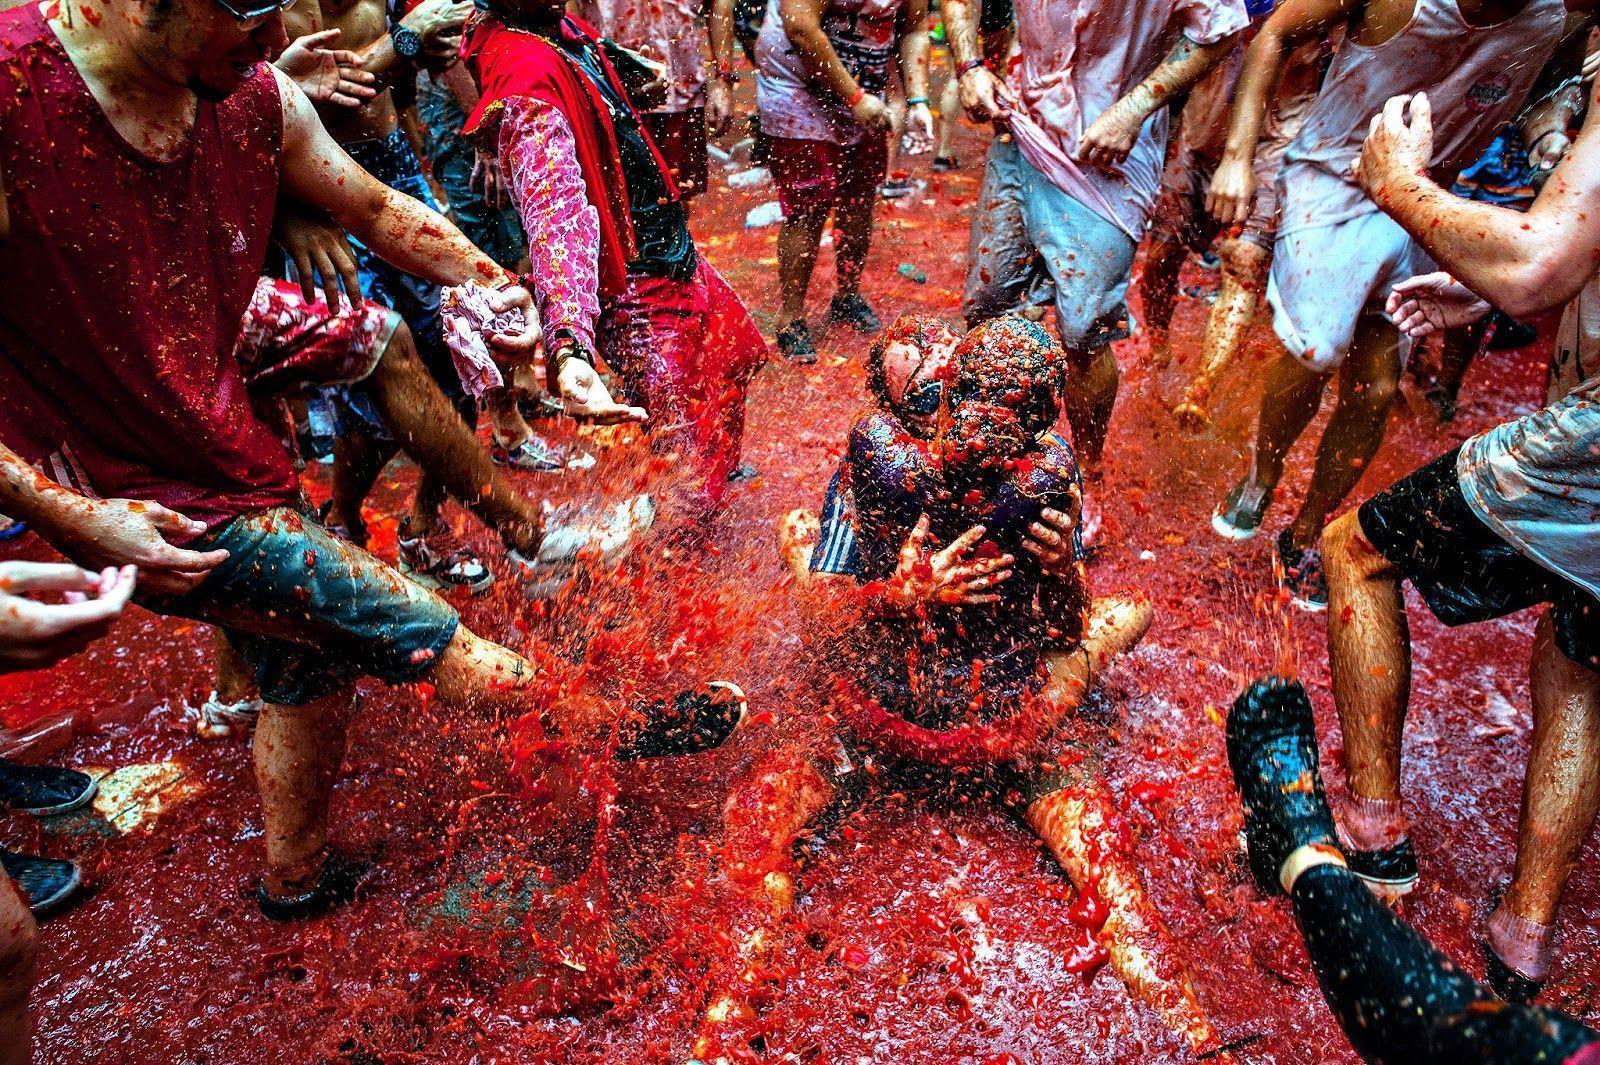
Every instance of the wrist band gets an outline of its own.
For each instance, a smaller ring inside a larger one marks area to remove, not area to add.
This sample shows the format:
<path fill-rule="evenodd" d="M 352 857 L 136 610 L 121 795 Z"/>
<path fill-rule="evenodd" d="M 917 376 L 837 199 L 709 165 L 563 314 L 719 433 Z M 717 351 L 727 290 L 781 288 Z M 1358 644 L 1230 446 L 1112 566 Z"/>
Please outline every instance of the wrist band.
<path fill-rule="evenodd" d="M 866 95 L 865 90 L 858 85 L 853 96 L 846 100 L 846 106 L 852 109 L 862 102 Z"/>
<path fill-rule="evenodd" d="M 931 104 L 929 98 L 925 96 L 917 96 L 906 99 L 907 106 L 927 105 Z"/>
<path fill-rule="evenodd" d="M 508 289 L 522 284 L 522 278 L 514 274 L 508 274 L 492 286 L 493 290 L 499 292 L 503 292 Z"/>
<path fill-rule="evenodd" d="M 958 66 L 956 73 L 958 79 L 975 69 L 982 67 L 986 67 L 984 60 L 980 58 L 978 59 L 970 60 Z"/>

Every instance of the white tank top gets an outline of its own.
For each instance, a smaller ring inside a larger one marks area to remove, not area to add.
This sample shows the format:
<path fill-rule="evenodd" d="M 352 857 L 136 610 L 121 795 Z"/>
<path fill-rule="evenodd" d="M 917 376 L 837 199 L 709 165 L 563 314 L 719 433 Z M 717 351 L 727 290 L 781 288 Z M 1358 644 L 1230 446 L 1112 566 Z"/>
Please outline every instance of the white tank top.
<path fill-rule="evenodd" d="M 1500 125 L 1514 116 L 1558 43 L 1565 23 L 1565 0 L 1530 0 L 1519 13 L 1495 25 L 1472 27 L 1463 18 L 1455 0 L 1418 0 L 1410 22 L 1386 42 L 1368 46 L 1349 36 L 1336 54 L 1317 98 L 1285 156 L 1285 208 L 1281 232 L 1332 224 L 1377 210 L 1350 177 L 1349 168 L 1358 156 L 1372 117 L 1395 95 L 1426 92 L 1433 108 L 1434 152 L 1430 167 L 1455 171 L 1473 161 Z"/>
<path fill-rule="evenodd" d="M 811 86 L 803 61 L 783 27 L 778 0 L 769 0 L 768 10 L 753 51 L 758 72 L 757 95 L 763 133 L 773 136 L 848 144 L 860 141 L 867 134 L 840 100 L 828 91 Z M 897 21 L 904 0 L 828 0 L 822 11 L 822 28 L 843 64 L 864 91 L 881 96 L 885 92 L 898 39 Z"/>

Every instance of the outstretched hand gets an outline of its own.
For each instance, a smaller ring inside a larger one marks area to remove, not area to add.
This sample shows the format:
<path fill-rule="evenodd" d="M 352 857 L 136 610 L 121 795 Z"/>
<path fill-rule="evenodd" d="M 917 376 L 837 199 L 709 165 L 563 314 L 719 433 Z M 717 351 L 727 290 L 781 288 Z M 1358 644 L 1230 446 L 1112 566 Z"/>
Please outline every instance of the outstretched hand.
<path fill-rule="evenodd" d="M 1001 596 L 993 588 L 1010 576 L 1015 559 L 1008 554 L 976 559 L 969 558 L 987 531 L 981 525 L 972 527 L 946 547 L 930 553 L 928 546 L 930 520 L 923 514 L 902 546 L 896 570 L 885 595 L 897 609 L 909 610 L 923 604 L 961 607 L 996 602 Z"/>
<path fill-rule="evenodd" d="M 1395 285 L 1387 298 L 1385 312 L 1400 331 L 1413 340 L 1419 340 L 1433 333 L 1476 322 L 1491 312 L 1491 306 L 1448 273 L 1436 272 L 1409 278 Z"/>
<path fill-rule="evenodd" d="M 297 38 L 280 55 L 275 65 L 295 83 L 315 103 L 328 103 L 339 107 L 358 108 L 377 95 L 377 82 L 375 75 L 363 69 L 363 59 L 357 52 L 327 48 L 342 34 L 339 28 L 331 28 Z"/>
<path fill-rule="evenodd" d="M 91 572 L 69 564 L 49 564 L 19 561 L 0 562 L 0 672 L 45 668 L 81 650 L 103 636 L 131 599 L 136 579 L 136 569 L 131 565 Z M 47 594 L 60 594 L 64 603 L 44 603 L 32 597 Z"/>
<path fill-rule="evenodd" d="M 647 421 L 648 415 L 644 408 L 618 403 L 614 401 L 606 384 L 592 365 L 580 358 L 566 358 L 558 372 L 555 391 L 567 415 L 576 419 L 608 424 Z"/>

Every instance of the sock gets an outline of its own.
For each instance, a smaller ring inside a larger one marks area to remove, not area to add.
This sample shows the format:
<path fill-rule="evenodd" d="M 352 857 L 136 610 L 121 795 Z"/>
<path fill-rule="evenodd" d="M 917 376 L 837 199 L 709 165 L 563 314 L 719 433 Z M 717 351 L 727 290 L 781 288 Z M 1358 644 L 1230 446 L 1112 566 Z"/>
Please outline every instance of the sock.
<path fill-rule="evenodd" d="M 1396 845 L 1407 838 L 1408 826 L 1399 800 L 1372 799 L 1349 792 L 1339 807 L 1336 828 L 1341 843 L 1350 850 L 1379 851 Z"/>
<path fill-rule="evenodd" d="M 1506 965 L 1530 980 L 1541 981 L 1547 978 L 1553 960 L 1554 926 L 1536 922 L 1512 913 L 1503 901 L 1488 919 L 1486 931 L 1491 948 Z"/>

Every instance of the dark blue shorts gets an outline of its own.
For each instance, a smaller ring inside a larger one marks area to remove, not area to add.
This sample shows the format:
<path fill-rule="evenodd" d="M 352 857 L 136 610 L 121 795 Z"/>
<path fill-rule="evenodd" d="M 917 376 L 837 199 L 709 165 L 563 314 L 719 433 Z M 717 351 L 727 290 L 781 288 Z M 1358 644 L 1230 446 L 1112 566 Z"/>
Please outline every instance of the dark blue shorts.
<path fill-rule="evenodd" d="M 226 549 L 230 555 L 199 587 L 184 595 L 146 601 L 156 611 L 189 617 L 219 626 L 255 673 L 265 701 L 298 706 L 332 694 L 364 674 L 391 683 L 408 683 L 423 677 L 453 638 L 459 622 L 457 612 L 439 596 L 415 584 L 364 551 L 331 535 L 311 518 L 285 506 L 240 517 L 185 546 L 195 550 Z"/>
<path fill-rule="evenodd" d="M 1586 590 L 1528 558 L 1477 517 L 1463 496 L 1456 467 L 1458 448 L 1446 453 L 1366 502 L 1358 511 L 1358 522 L 1368 541 L 1408 580 L 1440 622 L 1452 627 L 1502 617 L 1541 603 L 1549 603 L 1556 645 L 1569 659 L 1590 669 L 1600 669 L 1600 602 Z"/>

